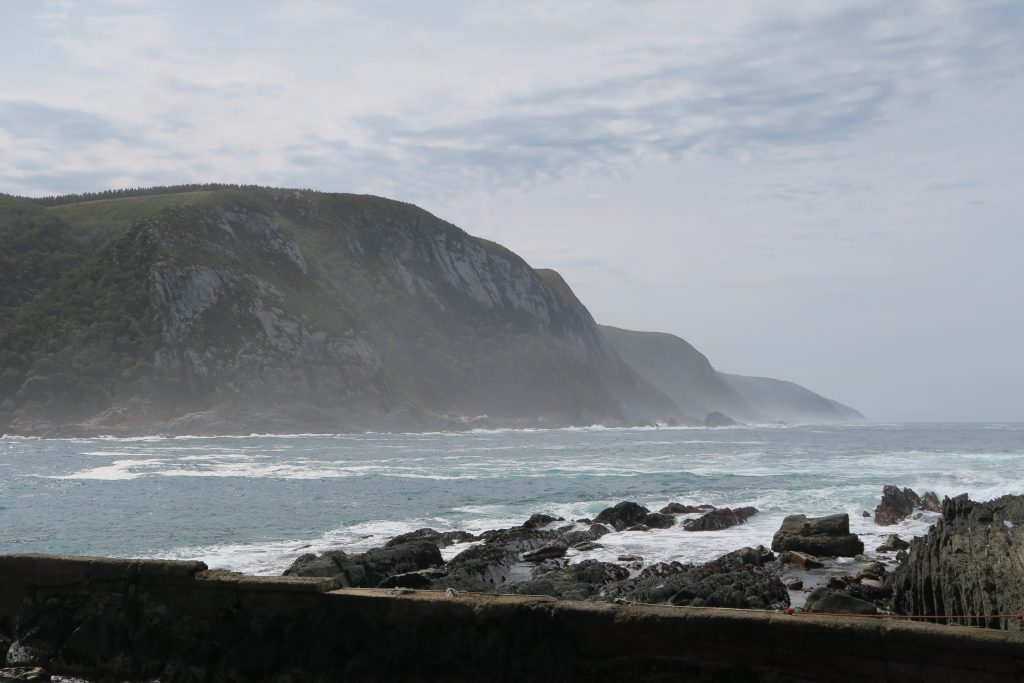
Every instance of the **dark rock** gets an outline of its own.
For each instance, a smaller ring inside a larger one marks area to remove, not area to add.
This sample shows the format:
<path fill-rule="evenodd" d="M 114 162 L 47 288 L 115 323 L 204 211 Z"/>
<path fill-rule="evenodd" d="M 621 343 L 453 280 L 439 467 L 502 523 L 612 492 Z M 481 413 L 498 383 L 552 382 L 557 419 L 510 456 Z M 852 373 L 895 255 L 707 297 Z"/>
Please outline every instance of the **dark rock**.
<path fill-rule="evenodd" d="M 877 614 L 877 609 L 872 603 L 826 588 L 818 588 L 808 596 L 805 606 L 805 610 L 812 613 L 864 614 Z"/>
<path fill-rule="evenodd" d="M 11 640 L 3 635 L 0 635 L 0 665 L 6 662 L 7 654 L 11 644 Z"/>
<path fill-rule="evenodd" d="M 612 526 L 616 530 L 621 531 L 643 523 L 650 513 L 648 509 L 634 502 L 624 501 L 604 510 L 595 518 L 595 522 Z"/>
<path fill-rule="evenodd" d="M 643 557 L 631 554 L 622 554 L 617 557 L 617 562 L 643 562 Z"/>
<path fill-rule="evenodd" d="M 50 658 L 51 653 L 15 639 L 9 646 L 6 658 L 6 664 L 13 667 L 31 668 L 45 663 Z M 23 636 L 30 634 L 39 640 L 51 640 L 46 636 L 51 634 L 40 634 L 37 628 L 27 628 L 23 627 L 17 630 L 23 631 Z M 63 629 L 59 625 L 54 629 L 52 624 L 44 624 L 44 627 L 49 626 L 49 630 L 55 632 Z M 44 616 L 39 621 L 46 621 L 48 617 Z"/>
<path fill-rule="evenodd" d="M 440 532 L 430 528 L 423 528 L 394 537 L 385 544 L 383 548 L 390 548 L 416 540 L 428 540 L 436 543 L 439 548 L 444 548 L 458 543 L 476 541 L 477 537 L 470 533 L 463 531 L 452 531 Z"/>
<path fill-rule="evenodd" d="M 910 543 L 902 539 L 897 534 L 890 534 L 883 543 L 876 548 L 876 552 L 891 552 L 906 549 L 910 547 Z"/>
<path fill-rule="evenodd" d="M 601 537 L 611 532 L 608 527 L 602 524 L 593 524 L 589 527 L 589 531 L 593 538 L 596 539 Z"/>
<path fill-rule="evenodd" d="M 792 590 L 802 590 L 804 585 L 802 580 L 794 580 L 787 584 L 786 585 L 787 589 Z"/>
<path fill-rule="evenodd" d="M 721 412 L 716 411 L 707 415 L 704 420 L 704 424 L 709 427 L 721 427 L 736 426 L 740 424 L 740 423 Z"/>
<path fill-rule="evenodd" d="M 579 563 L 566 566 L 510 587 L 511 592 L 526 595 L 546 595 L 558 598 L 583 600 L 598 594 L 605 585 L 628 579 L 629 571 L 617 565 L 590 560 L 585 560 Z"/>
<path fill-rule="evenodd" d="M 802 514 L 787 516 L 773 538 L 771 548 L 775 551 L 793 550 L 820 556 L 841 556 L 852 557 L 864 551 L 863 544 L 856 535 L 849 532 L 849 516 L 844 513 L 818 518 L 809 518 Z"/>
<path fill-rule="evenodd" d="M 675 518 L 669 514 L 663 513 L 650 513 L 645 518 L 643 524 L 649 528 L 664 529 L 673 527 L 675 524 Z"/>
<path fill-rule="evenodd" d="M 956 623 L 1019 631 L 1024 630 L 1024 622 L 1012 616 L 1024 611 L 1024 566 L 1020 560 L 1024 555 L 1024 495 L 1004 496 L 985 503 L 975 502 L 963 495 L 943 500 L 942 515 L 925 536 L 913 539 L 905 560 L 894 573 L 894 608 L 900 613 L 916 615 L 949 615 L 939 623 Z"/>
<path fill-rule="evenodd" d="M 558 544 L 547 546 L 534 550 L 523 553 L 523 560 L 529 562 L 540 562 L 546 560 L 560 558 L 566 554 L 567 546 Z"/>
<path fill-rule="evenodd" d="M 667 575 L 643 576 L 606 587 L 605 596 L 644 603 L 764 609 L 776 609 L 789 605 L 789 593 L 771 567 L 744 563 L 741 551 L 735 551 L 704 565 L 684 565 L 676 571 Z"/>
<path fill-rule="evenodd" d="M 845 592 L 849 586 L 850 583 L 847 577 L 842 577 L 834 576 L 829 578 L 826 583 L 826 587 L 831 590 Z"/>
<path fill-rule="evenodd" d="M 589 525 L 594 524 L 592 520 L 588 518 L 580 518 L 582 519 L 574 520 L 578 523 L 584 525 Z"/>
<path fill-rule="evenodd" d="M 537 529 L 556 521 L 564 521 L 564 518 L 560 517 L 554 517 L 546 514 L 534 513 L 527 521 L 523 523 L 522 527 L 528 529 Z"/>
<path fill-rule="evenodd" d="M 446 575 L 435 583 L 435 588 L 486 592 L 501 588 L 506 582 L 511 569 L 520 562 L 521 554 L 543 547 L 561 543 L 560 536 L 555 532 L 519 527 L 482 534 L 483 542 L 467 549 L 447 562 L 445 566 Z"/>
<path fill-rule="evenodd" d="M 655 577 L 662 577 L 677 573 L 687 567 L 678 561 L 673 561 L 669 563 L 659 562 L 644 568 L 639 575 L 640 579 Z"/>
<path fill-rule="evenodd" d="M 874 514 L 875 523 L 881 526 L 887 526 L 897 524 L 911 515 L 915 509 L 920 508 L 922 504 L 921 498 L 911 488 L 905 488 L 901 490 L 897 487 L 892 485 L 884 485 L 880 504 L 876 508 Z"/>
<path fill-rule="evenodd" d="M 942 505 L 936 493 L 931 491 L 928 491 L 921 496 L 921 509 L 931 512 L 940 513 L 942 512 Z"/>
<path fill-rule="evenodd" d="M 645 524 L 641 524 L 634 526 L 630 527 L 625 531 L 643 532 L 647 532 L 651 530 L 651 528 Z"/>
<path fill-rule="evenodd" d="M 742 562 L 746 564 L 759 566 L 775 560 L 775 555 L 768 549 L 761 545 L 754 547 L 745 547 L 737 551 Z"/>
<path fill-rule="evenodd" d="M 686 521 L 683 526 L 685 531 L 709 531 L 722 530 L 745 522 L 749 517 L 758 512 L 755 507 L 743 507 L 734 509 L 726 508 L 715 509 L 696 519 Z"/>
<path fill-rule="evenodd" d="M 865 511 L 862 512 L 862 517 L 866 518 L 870 518 L 872 514 L 865 510 Z"/>
<path fill-rule="evenodd" d="M 436 542 L 432 540 L 417 540 L 386 548 L 375 548 L 360 554 L 347 554 L 341 551 L 329 551 L 320 556 L 309 554 L 302 555 L 285 571 L 284 575 L 315 577 L 337 577 L 344 587 L 374 587 L 390 576 L 424 569 L 442 564 L 443 560 Z"/>
<path fill-rule="evenodd" d="M 578 543 L 572 546 L 575 550 L 582 552 L 598 549 L 603 547 L 602 544 L 597 543 L 592 541 L 583 541 L 585 542 Z"/>
<path fill-rule="evenodd" d="M 685 505 L 678 503 L 672 502 L 658 511 L 663 514 L 682 514 L 703 513 L 716 508 L 714 506 L 705 504 L 696 506 L 689 505 Z"/>
<path fill-rule="evenodd" d="M 858 581 L 867 578 L 879 580 L 883 578 L 887 574 L 887 570 L 884 564 L 876 561 L 861 570 L 855 577 Z"/>

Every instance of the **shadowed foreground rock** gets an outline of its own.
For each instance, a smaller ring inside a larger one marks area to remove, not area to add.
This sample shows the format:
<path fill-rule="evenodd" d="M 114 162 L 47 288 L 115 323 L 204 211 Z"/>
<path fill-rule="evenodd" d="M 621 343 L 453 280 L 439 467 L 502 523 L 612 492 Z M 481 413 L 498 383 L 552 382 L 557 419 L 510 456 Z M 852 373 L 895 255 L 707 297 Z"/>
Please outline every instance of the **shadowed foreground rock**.
<path fill-rule="evenodd" d="M 896 572 L 894 607 L 902 613 L 925 615 L 946 615 L 951 618 L 939 620 L 1017 631 L 1024 630 L 1024 622 L 1014 616 L 1024 611 L 1024 496 L 1006 496 L 984 503 L 973 502 L 965 495 L 943 501 L 941 518 L 924 537 L 915 538 L 911 543 L 905 563 Z"/>
<path fill-rule="evenodd" d="M 586 603 L 524 596 L 489 596 L 360 589 L 333 590 L 336 580 L 287 577 L 251 577 L 207 571 L 202 563 L 37 556 L 0 556 L 0 635 L 34 658 L 51 673 L 77 676 L 96 681 L 160 681 L 164 683 L 333 683 L 339 681 L 642 681 L 646 683 L 732 681 L 776 683 L 895 681 L 902 683 L 988 683 L 1019 681 L 1024 677 L 1024 635 L 979 629 L 767 612 Z"/>
<path fill-rule="evenodd" d="M 790 550 L 822 556 L 838 556 L 851 557 L 864 552 L 864 546 L 857 536 L 849 532 L 849 517 L 846 513 L 816 518 L 809 518 L 801 514 L 787 516 L 773 538 L 771 548 L 778 552 Z"/>

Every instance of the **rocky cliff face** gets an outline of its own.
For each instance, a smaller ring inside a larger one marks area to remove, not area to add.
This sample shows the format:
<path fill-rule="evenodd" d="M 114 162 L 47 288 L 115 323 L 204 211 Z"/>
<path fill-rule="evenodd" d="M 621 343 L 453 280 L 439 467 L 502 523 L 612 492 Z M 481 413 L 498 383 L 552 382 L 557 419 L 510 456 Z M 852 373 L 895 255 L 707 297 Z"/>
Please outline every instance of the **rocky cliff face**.
<path fill-rule="evenodd" d="M 857 411 L 793 383 L 774 379 L 733 375 L 716 371 L 705 355 L 681 338 L 665 333 L 631 331 L 603 325 L 601 330 L 614 348 L 640 375 L 672 399 L 683 412 L 701 420 L 715 412 L 747 422 L 842 422 L 864 420 L 864 416 Z"/>
<path fill-rule="evenodd" d="M 679 409 L 620 359 L 557 273 L 537 273 L 519 257 L 496 244 L 480 240 L 414 206 L 373 197 L 262 189 L 211 188 L 199 191 L 63 203 L 44 210 L 39 218 L 92 236 L 58 278 L 51 277 L 0 326 L 4 373 L 0 386 L 0 432 L 228 432 L 445 428 L 472 425 L 559 425 L 675 418 Z M 0 235 L 16 229 L 0 220 Z"/>
<path fill-rule="evenodd" d="M 911 543 L 906 560 L 896 572 L 894 606 L 900 613 L 946 617 L 935 621 L 1020 631 L 1024 629 L 1024 622 L 1016 616 L 1024 612 L 1024 496 L 1006 496 L 984 503 L 978 503 L 964 495 L 943 501 L 941 518 L 924 537 L 915 538 Z"/>

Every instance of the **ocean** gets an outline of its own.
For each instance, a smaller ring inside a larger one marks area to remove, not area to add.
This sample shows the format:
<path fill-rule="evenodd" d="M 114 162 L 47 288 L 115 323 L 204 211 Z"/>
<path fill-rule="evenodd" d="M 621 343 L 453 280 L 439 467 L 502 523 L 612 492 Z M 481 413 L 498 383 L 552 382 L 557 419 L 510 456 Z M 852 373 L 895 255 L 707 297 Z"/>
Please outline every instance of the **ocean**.
<path fill-rule="evenodd" d="M 40 552 L 124 557 L 200 559 L 210 566 L 257 574 L 279 574 L 301 553 L 331 550 L 359 551 L 381 545 L 392 536 L 423 527 L 477 532 L 520 524 L 536 511 L 570 519 L 596 516 L 602 509 L 624 500 L 636 501 L 655 511 L 669 502 L 756 507 L 760 512 L 745 524 L 719 532 L 686 532 L 682 528 L 614 533 L 601 538 L 602 547 L 570 557 L 610 560 L 626 552 L 653 561 L 703 562 L 745 545 L 768 544 L 786 514 L 803 513 L 813 516 L 845 512 L 870 551 L 893 531 L 906 538 L 926 531 L 934 513 L 883 529 L 861 514 L 877 506 L 884 483 L 952 496 L 967 492 L 977 501 L 1024 491 L 1024 424 L 876 424 L 824 426 L 746 426 L 730 428 L 578 428 L 551 430 L 484 430 L 461 433 L 61 439 L 0 438 L 0 553 Z M 467 547 L 456 545 L 443 550 L 447 558 Z"/>

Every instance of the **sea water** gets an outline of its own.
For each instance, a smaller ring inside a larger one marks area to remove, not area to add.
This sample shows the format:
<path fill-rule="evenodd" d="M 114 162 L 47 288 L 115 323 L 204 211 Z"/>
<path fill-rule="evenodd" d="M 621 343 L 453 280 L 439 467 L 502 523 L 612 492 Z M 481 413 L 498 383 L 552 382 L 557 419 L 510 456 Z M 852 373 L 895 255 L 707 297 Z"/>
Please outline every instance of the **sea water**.
<path fill-rule="evenodd" d="M 1007 493 L 1024 493 L 1024 424 L 904 425 L 752 426 L 711 429 L 684 428 L 499 430 L 458 433 L 142 438 L 48 439 L 0 438 L 0 553 L 42 552 L 106 556 L 199 559 L 210 565 L 249 573 L 278 574 L 302 553 L 337 549 L 359 551 L 381 545 L 393 536 L 422 527 L 478 532 L 520 524 L 536 511 L 570 519 L 590 518 L 617 502 L 631 499 L 656 511 L 669 502 L 755 507 L 760 511 L 745 524 L 718 532 L 685 532 L 679 524 L 674 529 L 614 533 L 601 538 L 602 548 L 572 555 L 612 561 L 621 553 L 640 555 L 647 561 L 703 562 L 745 545 L 768 544 L 785 515 L 849 513 L 852 528 L 871 550 L 893 531 L 906 538 L 924 532 L 936 516 L 930 513 L 892 527 L 879 527 L 861 513 L 873 510 L 886 483 L 983 500 Z M 448 558 L 466 547 L 457 545 L 444 550 Z"/>

